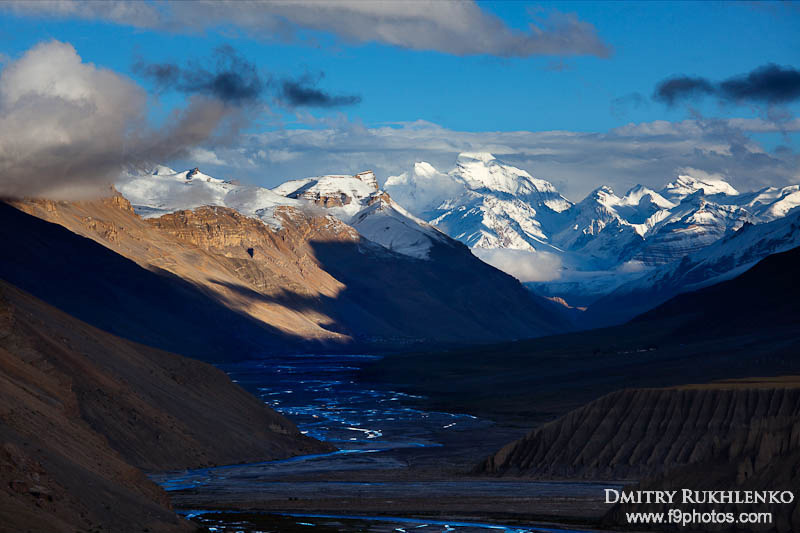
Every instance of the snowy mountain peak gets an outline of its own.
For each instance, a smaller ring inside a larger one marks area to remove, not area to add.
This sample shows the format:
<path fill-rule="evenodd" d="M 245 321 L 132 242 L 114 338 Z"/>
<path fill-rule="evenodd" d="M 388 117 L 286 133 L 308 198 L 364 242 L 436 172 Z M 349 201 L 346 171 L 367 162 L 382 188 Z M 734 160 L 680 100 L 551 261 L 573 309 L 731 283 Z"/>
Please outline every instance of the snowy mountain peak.
<path fill-rule="evenodd" d="M 606 185 L 601 185 L 591 192 L 591 196 L 595 198 L 608 198 L 610 197 L 619 199 L 618 198 L 611 187 Z"/>
<path fill-rule="evenodd" d="M 608 209 L 613 211 L 614 207 L 615 206 L 621 203 L 622 199 L 615 194 L 612 188 L 606 185 L 602 185 L 591 192 L 584 201 L 579 204 L 593 208 L 597 204 Z"/>
<path fill-rule="evenodd" d="M 273 227 L 280 227 L 280 221 L 275 215 L 275 209 L 280 206 L 298 206 L 298 201 L 278 195 L 267 189 L 256 187 L 246 187 L 206 175 L 196 169 L 177 172 L 167 167 L 159 165 L 147 173 L 123 173 L 117 180 L 115 185 L 118 191 L 131 202 L 136 212 L 146 218 L 160 216 L 164 214 L 182 210 L 194 209 L 203 206 L 222 206 L 235 209 L 244 215 L 256 218 Z"/>
<path fill-rule="evenodd" d="M 696 178 L 689 175 L 684 174 L 678 176 L 676 180 L 667 184 L 661 193 L 664 197 L 674 201 L 679 201 L 688 196 L 701 191 L 706 195 L 723 194 L 732 196 L 736 196 L 740 193 L 727 182 L 720 178 L 708 176 L 700 178 Z"/>
<path fill-rule="evenodd" d="M 412 215 L 392 200 L 388 194 L 380 189 L 374 172 L 366 171 L 353 175 L 331 175 L 292 180 L 272 189 L 253 186 L 246 186 L 205 175 L 196 168 L 179 172 L 160 165 L 142 173 L 124 172 L 117 180 L 116 187 L 132 204 L 137 213 L 144 217 L 158 217 L 167 213 L 207 206 L 221 206 L 231 208 L 246 216 L 257 218 L 273 228 L 281 228 L 287 207 L 300 208 L 309 204 L 316 204 L 315 213 L 322 209 L 329 216 L 350 225 L 365 238 L 394 252 L 420 259 L 428 259 L 430 249 L 439 242 L 449 246 L 453 242 L 437 229 Z"/>
<path fill-rule="evenodd" d="M 493 155 L 486 153 L 463 153 L 458 156 L 455 170 L 451 173 L 465 182 L 470 189 L 486 189 L 516 195 L 521 193 L 527 194 L 535 190 L 531 182 L 532 176 L 525 171 L 508 165 L 503 164 L 496 160 Z"/>
<path fill-rule="evenodd" d="M 642 206 L 643 208 L 651 205 L 660 209 L 672 209 L 676 204 L 666 199 L 662 195 L 647 187 L 642 185 L 636 185 L 627 191 L 625 195 L 621 199 L 621 204 L 628 206 Z"/>
<path fill-rule="evenodd" d="M 392 200 L 388 193 L 380 190 L 373 171 L 364 171 L 353 176 L 333 175 L 289 181 L 273 189 L 273 192 L 289 197 L 308 201 L 325 208 L 332 215 L 355 228 L 362 236 L 394 252 L 421 259 L 427 259 L 430 250 L 434 243 L 448 240 L 443 234 L 425 222 L 412 215 Z"/>
<path fill-rule="evenodd" d="M 638 184 L 633 187 L 626 192 L 621 199 L 625 205 L 638 205 L 644 197 L 657 195 L 660 196 L 652 190 L 642 185 Z"/>
<path fill-rule="evenodd" d="M 461 153 L 456 160 L 456 167 L 450 174 L 457 179 L 464 182 L 469 189 L 476 190 L 485 190 L 508 194 L 520 197 L 530 196 L 537 197 L 547 195 L 552 204 L 550 208 L 557 212 L 567 209 L 571 204 L 562 197 L 551 183 L 545 180 L 535 178 L 526 171 L 499 161 L 490 153 L 481 152 L 477 153 Z"/>
<path fill-rule="evenodd" d="M 528 172 L 504 163 L 488 153 L 462 153 L 457 158 L 453 169 L 444 174 L 427 162 L 417 162 L 411 171 L 387 178 L 385 187 L 397 201 L 447 234 L 473 248 L 506 248 L 518 250 L 549 250 L 553 248 L 547 236 L 553 227 L 560 226 L 561 214 L 572 206 L 549 182 L 532 177 Z"/>
<path fill-rule="evenodd" d="M 438 170 L 436 170 L 430 163 L 423 161 L 415 162 L 414 166 L 413 171 L 416 176 L 428 178 L 434 177 L 441 174 Z"/>
<path fill-rule="evenodd" d="M 361 201 L 369 197 L 379 190 L 377 181 L 372 171 L 366 171 L 355 175 L 330 175 L 292 180 L 286 182 L 276 187 L 272 191 L 287 198 L 305 199 L 324 207 L 343 207 L 351 206 L 345 209 L 352 215 L 359 207 Z"/>

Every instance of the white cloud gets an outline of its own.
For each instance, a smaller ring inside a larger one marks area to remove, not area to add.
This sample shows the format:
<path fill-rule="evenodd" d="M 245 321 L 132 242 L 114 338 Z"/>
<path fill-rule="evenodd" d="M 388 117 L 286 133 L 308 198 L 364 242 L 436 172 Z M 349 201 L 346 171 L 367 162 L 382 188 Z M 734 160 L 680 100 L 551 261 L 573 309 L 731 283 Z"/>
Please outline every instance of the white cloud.
<path fill-rule="evenodd" d="M 197 147 L 190 150 L 188 157 L 200 164 L 207 164 L 221 166 L 229 164 L 224 160 L 219 158 L 217 154 L 214 151 L 199 147 Z"/>
<path fill-rule="evenodd" d="M 417 162 L 412 170 L 396 176 L 390 176 L 383 185 L 386 189 L 398 203 L 415 213 L 420 214 L 436 208 L 445 200 L 455 198 L 466 191 L 466 185 L 448 175 L 440 172 L 427 162 Z"/>
<path fill-rule="evenodd" d="M 69 186 L 77 195 L 96 185 L 98 177 L 117 171 L 125 149 L 128 126 L 142 119 L 146 102 L 146 94 L 132 82 L 112 72 L 84 63 L 71 45 L 54 41 L 35 46 L 21 58 L 5 67 L 0 78 L 0 195 L 36 194 L 46 188 L 58 195 L 65 193 L 61 186 L 70 174 Z"/>
<path fill-rule="evenodd" d="M 164 126 L 155 129 L 147 123 L 147 96 L 144 90 L 126 77 L 83 61 L 71 44 L 53 41 L 36 45 L 17 60 L 6 65 L 0 73 L 0 197 L 39 196 L 67 199 L 97 194 L 113 182 L 123 165 L 139 165 L 154 161 L 159 162 L 186 155 L 188 150 L 212 139 L 217 143 L 236 136 L 240 128 L 247 123 L 246 109 L 229 107 L 220 101 L 197 97 L 191 98 L 186 108 L 174 111 Z M 195 157 L 209 161 L 213 152 L 197 151 Z"/>
<path fill-rule="evenodd" d="M 643 262 L 636 260 L 631 260 L 625 262 L 617 268 L 617 271 L 623 273 L 632 273 L 643 272 L 647 267 Z"/>
<path fill-rule="evenodd" d="M 261 38 L 297 40 L 299 30 L 313 30 L 333 33 L 346 42 L 355 43 L 375 42 L 415 50 L 432 50 L 455 55 L 492 55 L 506 57 L 524 57 L 534 55 L 589 55 L 607 57 L 611 49 L 599 38 L 593 25 L 579 19 L 574 15 L 551 10 L 543 17 L 543 11 L 531 11 L 527 31 L 513 29 L 471 0 L 422 0 L 401 2 L 352 0 L 235 1 L 215 0 L 147 2 L 143 0 L 121 0 L 90 2 L 75 0 L 6 0 L 0 7 L 22 14 L 70 17 L 105 20 L 120 24 L 174 31 L 187 28 L 202 30 L 233 25 Z"/>
<path fill-rule="evenodd" d="M 542 282 L 551 281 L 559 278 L 562 270 L 562 263 L 559 257 L 549 252 L 506 249 L 491 249 L 475 248 L 471 251 L 483 261 L 513 276 L 522 282 Z"/>

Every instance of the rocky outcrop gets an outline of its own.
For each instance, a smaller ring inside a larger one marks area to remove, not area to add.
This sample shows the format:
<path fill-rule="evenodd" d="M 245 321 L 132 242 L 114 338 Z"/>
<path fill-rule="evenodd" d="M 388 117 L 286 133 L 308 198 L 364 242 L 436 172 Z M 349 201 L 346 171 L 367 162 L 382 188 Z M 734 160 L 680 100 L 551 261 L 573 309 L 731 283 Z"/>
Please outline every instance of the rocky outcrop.
<path fill-rule="evenodd" d="M 232 383 L 225 374 L 209 365 L 126 341 L 85 324 L 0 281 L 0 517 L 0 531 L 45 531 L 54 533 L 99 530 L 113 532 L 146 531 L 190 531 L 194 529 L 170 511 L 166 494 L 139 470 L 167 470 L 283 458 L 298 454 L 324 452 L 331 447 L 301 435 L 293 424 Z"/>
<path fill-rule="evenodd" d="M 229 337 L 231 332 L 261 350 L 286 350 L 305 341 L 344 342 L 349 337 L 326 326 L 336 321 L 321 309 L 308 305 L 308 301 L 334 297 L 344 286 L 322 270 L 314 261 L 309 240 L 352 239 L 355 231 L 347 227 L 337 236 L 328 219 L 313 220 L 304 226 L 299 222 L 309 219 L 305 214 L 288 209 L 281 212 L 288 227 L 277 233 L 258 220 L 245 217 L 227 208 L 201 208 L 167 215 L 165 219 L 145 220 L 134 213 L 127 200 L 117 195 L 106 199 L 89 202 L 58 202 L 40 201 L 18 202 L 15 206 L 35 216 L 60 225 L 74 233 L 88 238 L 152 272 L 167 273 L 194 286 L 208 298 L 246 319 L 219 327 Z M 158 340 L 156 346 L 208 359 L 213 355 Z M 30 236 L 21 235 L 11 227 L 21 224 L 8 222 L 9 239 L 20 240 L 22 246 L 32 245 Z M 214 346 L 213 351 L 229 350 L 246 357 L 247 346 Z M 55 295 L 36 292 L 36 282 L 32 280 L 25 288 L 59 306 L 63 304 L 50 299 Z M 263 325 L 267 331 L 259 334 L 246 324 L 248 319 Z M 146 332 L 134 337 L 124 335 L 139 341 L 149 343 Z M 179 319 L 170 330 L 180 333 L 181 325 Z M 106 329 L 105 325 L 80 315 L 83 319 Z M 34 263 L 26 267 L 34 271 L 44 265 Z M 170 305 L 177 305 L 181 298 L 174 294 Z M 28 228 L 39 233 L 43 229 Z M 299 225 L 296 231 L 289 230 Z"/>
<path fill-rule="evenodd" d="M 260 291 L 272 294 L 283 291 L 310 296 L 326 295 L 332 297 L 343 288 L 342 284 L 325 272 L 316 261 L 310 241 L 321 240 L 328 242 L 358 242 L 360 238 L 356 231 L 332 217 L 303 213 L 291 207 L 278 207 L 276 215 L 281 221 L 281 228 L 277 230 L 270 228 L 259 220 L 244 216 L 231 208 L 207 206 L 189 211 L 181 211 L 145 221 L 151 226 L 210 253 L 224 257 L 223 262 L 228 265 L 236 277 Z"/>
<path fill-rule="evenodd" d="M 333 208 L 347 206 L 352 203 L 361 204 L 362 200 L 371 201 L 370 195 L 380 192 L 376 177 L 372 171 L 364 171 L 352 176 L 342 175 L 325 176 L 319 179 L 313 178 L 291 181 L 278 187 L 278 191 L 290 198 L 307 200 L 316 205 L 326 208 Z M 336 184 L 341 183 L 341 188 Z"/>
<path fill-rule="evenodd" d="M 498 475 L 516 475 L 540 478 L 574 478 L 611 480 L 640 479 L 725 457 L 731 465 L 734 478 L 743 481 L 766 468 L 779 458 L 800 449 L 795 435 L 800 417 L 800 378 L 755 383 L 743 381 L 665 389 L 630 389 L 609 394 L 534 430 L 525 437 L 506 446 L 479 466 L 480 472 Z"/>

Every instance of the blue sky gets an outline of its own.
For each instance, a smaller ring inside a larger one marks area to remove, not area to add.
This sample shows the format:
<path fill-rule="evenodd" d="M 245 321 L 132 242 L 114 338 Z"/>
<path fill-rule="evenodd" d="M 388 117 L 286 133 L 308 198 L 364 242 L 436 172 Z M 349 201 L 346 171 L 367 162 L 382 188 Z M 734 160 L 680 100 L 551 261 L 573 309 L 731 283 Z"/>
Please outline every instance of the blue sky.
<path fill-rule="evenodd" d="M 436 132 L 454 139 L 464 134 L 464 149 L 475 149 L 480 132 L 534 132 L 558 131 L 604 135 L 630 123 L 639 125 L 662 121 L 680 125 L 681 121 L 751 118 L 773 121 L 777 108 L 784 124 L 798 117 L 799 99 L 773 107 L 751 102 L 733 103 L 709 96 L 669 106 L 652 98 L 657 83 L 674 75 L 700 76 L 714 83 L 749 72 L 768 63 L 800 69 L 800 6 L 741 2 L 559 2 L 536 3 L 516 2 L 479 2 L 478 7 L 486 17 L 498 16 L 507 28 L 524 33 L 535 16 L 571 14 L 594 30 L 597 39 L 613 51 L 608 57 L 572 51 L 505 57 L 503 52 L 458 54 L 445 50 L 423 50 L 371 40 L 356 42 L 334 20 L 327 29 L 324 22 L 298 23 L 289 38 L 238 23 L 234 16 L 220 25 L 207 21 L 183 25 L 179 16 L 167 25 L 131 20 L 78 7 L 54 14 L 24 2 L 8 4 L 0 14 L 0 40 L 7 65 L 38 43 L 52 39 L 71 44 L 83 60 L 128 76 L 150 93 L 149 117 L 159 120 L 186 104 L 187 94 L 172 90 L 157 91 L 154 82 L 133 69 L 134 63 L 212 66 L 213 51 L 223 45 L 231 45 L 239 56 L 256 65 L 266 80 L 296 79 L 306 75 L 318 80 L 314 87 L 332 95 L 358 95 L 361 103 L 327 108 L 280 105 L 271 94 L 263 100 L 269 110 L 247 125 L 237 148 L 254 150 L 254 135 L 272 133 L 268 151 L 298 153 L 286 131 L 334 130 L 340 134 L 390 125 L 404 130 L 417 121 L 433 125 L 420 142 L 427 143 Z M 444 167 L 459 145 L 435 154 L 423 143 L 417 152 L 404 140 L 403 153 L 394 163 L 384 153 L 372 164 L 366 150 L 328 144 L 333 153 L 351 153 L 352 164 L 343 157 L 325 158 L 316 145 L 307 163 L 291 163 L 290 156 L 234 162 L 233 145 L 202 147 L 220 154 L 220 171 L 267 184 L 301 174 L 357 170 L 363 164 L 390 173 L 403 171 L 412 161 L 426 156 Z M 511 146 L 506 158 L 531 170 L 544 169 L 547 177 L 578 195 L 589 191 L 593 182 L 614 180 L 612 163 L 600 176 L 580 175 L 575 160 L 555 162 L 531 155 L 534 136 L 524 151 Z M 772 161 L 768 175 L 777 185 L 797 177 L 795 152 L 800 148 L 796 128 L 782 128 L 787 131 L 742 131 L 747 138 L 781 161 Z M 735 182 L 758 168 L 750 158 L 745 166 L 737 167 L 734 161 L 710 163 L 703 171 L 724 173 Z M 633 171 L 621 183 L 665 181 L 679 162 L 672 153 L 668 162 L 636 180 Z M 171 163 L 190 164 L 192 159 L 184 154 Z M 699 161 L 689 158 L 683 166 L 695 168 Z M 325 161 L 333 161 L 337 168 L 325 168 Z"/>

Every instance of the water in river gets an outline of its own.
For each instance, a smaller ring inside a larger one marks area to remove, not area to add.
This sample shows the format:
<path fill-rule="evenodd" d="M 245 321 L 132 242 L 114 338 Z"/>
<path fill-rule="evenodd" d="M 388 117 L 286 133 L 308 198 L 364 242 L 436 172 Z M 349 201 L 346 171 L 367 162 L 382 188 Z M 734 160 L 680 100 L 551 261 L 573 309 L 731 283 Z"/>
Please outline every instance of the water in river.
<path fill-rule="evenodd" d="M 153 475 L 153 479 L 177 496 L 182 491 L 200 491 L 218 502 L 240 501 L 256 493 L 261 501 L 285 501 L 288 495 L 296 500 L 311 498 L 359 498 L 363 495 L 373 498 L 403 498 L 410 494 L 425 494 L 426 498 L 452 497 L 479 498 L 484 494 L 497 491 L 522 497 L 573 496 L 576 492 L 599 491 L 598 487 L 587 484 L 557 483 L 536 483 L 521 481 L 483 480 L 378 480 L 380 471 L 401 470 L 407 466 L 407 451 L 417 448 L 434 449 L 455 438 L 489 428 L 493 423 L 468 415 L 420 410 L 410 405 L 412 397 L 402 393 L 371 387 L 355 381 L 359 365 L 376 357 L 363 355 L 343 356 L 302 355 L 270 360 L 251 361 L 221 366 L 231 378 L 295 422 L 301 431 L 312 437 L 332 443 L 340 450 L 329 454 L 297 457 L 284 460 Z M 548 529 L 457 521 L 427 520 L 398 517 L 299 513 L 290 506 L 285 514 L 271 516 L 271 528 L 260 529 L 258 515 L 221 516 L 209 511 L 186 511 L 196 519 L 204 523 L 213 531 L 289 531 L 287 524 L 328 531 L 457 531 L 461 533 L 490 529 L 524 532 Z M 341 475 L 349 470 L 362 475 L 354 482 Z M 377 480 L 364 479 L 364 472 L 375 472 Z M 326 479 L 326 473 L 337 473 L 335 478 Z M 283 525 L 273 530 L 276 519 Z"/>

